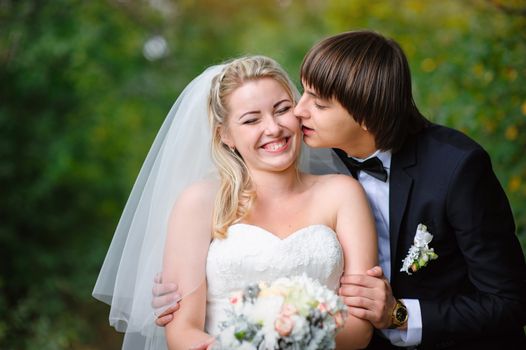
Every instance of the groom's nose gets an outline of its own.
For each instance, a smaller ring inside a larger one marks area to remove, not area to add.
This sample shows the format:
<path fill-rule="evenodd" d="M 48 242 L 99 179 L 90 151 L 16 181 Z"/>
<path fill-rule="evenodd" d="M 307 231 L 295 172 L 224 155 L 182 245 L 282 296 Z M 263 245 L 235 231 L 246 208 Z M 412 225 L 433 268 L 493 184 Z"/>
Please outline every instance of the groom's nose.
<path fill-rule="evenodd" d="M 304 119 L 308 117 L 307 109 L 305 107 L 305 94 L 303 94 L 300 99 L 296 105 L 294 109 L 294 112 L 295 116 L 301 119 Z"/>

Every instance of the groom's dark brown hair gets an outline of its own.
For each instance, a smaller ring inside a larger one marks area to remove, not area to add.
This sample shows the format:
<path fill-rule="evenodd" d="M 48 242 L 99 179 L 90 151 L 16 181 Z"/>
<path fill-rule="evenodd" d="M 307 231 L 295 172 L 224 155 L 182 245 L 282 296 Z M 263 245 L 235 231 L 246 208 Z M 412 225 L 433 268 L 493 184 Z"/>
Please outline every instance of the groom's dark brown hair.
<path fill-rule="evenodd" d="M 365 126 L 375 137 L 377 149 L 396 151 L 402 146 L 408 134 L 424 127 L 428 122 L 421 114 L 413 100 L 409 65 L 401 47 L 394 41 L 372 31 L 352 31 L 331 36 L 319 42 L 309 50 L 303 61 L 300 74 L 302 83 L 315 90 L 321 98 L 337 100 L 352 116 L 357 122 Z"/>

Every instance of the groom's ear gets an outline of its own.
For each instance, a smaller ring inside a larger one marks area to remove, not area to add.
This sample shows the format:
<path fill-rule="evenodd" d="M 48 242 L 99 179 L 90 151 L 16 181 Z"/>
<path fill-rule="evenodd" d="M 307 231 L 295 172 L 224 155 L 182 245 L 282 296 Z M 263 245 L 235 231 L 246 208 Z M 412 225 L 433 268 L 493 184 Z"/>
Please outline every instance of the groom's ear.
<path fill-rule="evenodd" d="M 362 122 L 360 125 L 360 126 L 364 131 L 368 132 L 368 129 L 366 125 L 365 126 L 365 122 Z"/>

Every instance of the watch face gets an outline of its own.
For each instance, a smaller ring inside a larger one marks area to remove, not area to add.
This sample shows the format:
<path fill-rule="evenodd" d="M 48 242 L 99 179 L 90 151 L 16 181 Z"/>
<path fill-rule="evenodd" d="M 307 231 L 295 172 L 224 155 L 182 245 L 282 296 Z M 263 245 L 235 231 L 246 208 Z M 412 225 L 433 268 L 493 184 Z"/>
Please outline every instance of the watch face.
<path fill-rule="evenodd" d="M 407 316 L 407 311 L 405 307 L 398 307 L 396 310 L 395 315 L 396 319 L 400 322 L 404 322 Z"/>

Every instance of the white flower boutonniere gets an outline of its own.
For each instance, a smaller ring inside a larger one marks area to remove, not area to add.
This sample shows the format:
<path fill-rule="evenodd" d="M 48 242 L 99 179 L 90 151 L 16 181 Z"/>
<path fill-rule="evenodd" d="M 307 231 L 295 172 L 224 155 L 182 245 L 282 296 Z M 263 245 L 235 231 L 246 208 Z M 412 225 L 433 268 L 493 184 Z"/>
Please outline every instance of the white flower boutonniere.
<path fill-rule="evenodd" d="M 435 253 L 433 248 L 429 248 L 428 244 L 432 241 L 433 235 L 427 231 L 427 226 L 419 223 L 414 239 L 414 244 L 410 248 L 407 255 L 403 261 L 403 265 L 400 271 L 405 272 L 410 275 L 413 274 L 409 271 L 415 272 L 422 267 L 426 266 L 429 261 L 437 259 L 438 255 Z"/>

